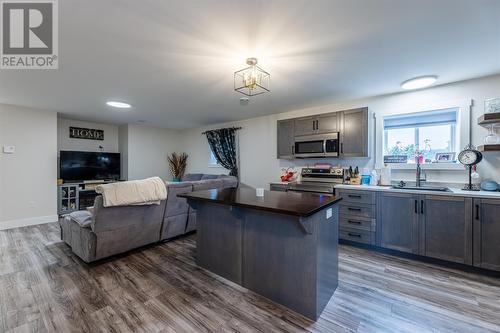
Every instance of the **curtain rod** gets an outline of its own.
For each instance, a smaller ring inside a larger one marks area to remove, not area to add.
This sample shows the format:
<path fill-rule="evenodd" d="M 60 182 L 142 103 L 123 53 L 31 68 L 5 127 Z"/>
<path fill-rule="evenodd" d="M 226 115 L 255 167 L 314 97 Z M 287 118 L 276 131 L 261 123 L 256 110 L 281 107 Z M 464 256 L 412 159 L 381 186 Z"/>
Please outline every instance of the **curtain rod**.
<path fill-rule="evenodd" d="M 243 128 L 241 127 L 229 127 L 229 129 L 239 130 Z M 207 133 L 208 132 L 213 131 L 211 130 L 209 131 L 205 131 L 201 133 L 203 135 Z"/>

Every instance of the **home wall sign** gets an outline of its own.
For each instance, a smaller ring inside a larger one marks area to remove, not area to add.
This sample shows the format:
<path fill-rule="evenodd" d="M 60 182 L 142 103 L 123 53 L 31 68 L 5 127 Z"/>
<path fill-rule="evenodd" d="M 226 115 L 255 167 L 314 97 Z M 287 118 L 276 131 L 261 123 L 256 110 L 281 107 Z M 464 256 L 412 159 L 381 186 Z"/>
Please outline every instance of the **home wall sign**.
<path fill-rule="evenodd" d="M 104 132 L 103 130 L 95 129 L 91 129 L 75 127 L 71 127 L 69 128 L 70 138 L 84 139 L 93 140 L 104 140 Z"/>

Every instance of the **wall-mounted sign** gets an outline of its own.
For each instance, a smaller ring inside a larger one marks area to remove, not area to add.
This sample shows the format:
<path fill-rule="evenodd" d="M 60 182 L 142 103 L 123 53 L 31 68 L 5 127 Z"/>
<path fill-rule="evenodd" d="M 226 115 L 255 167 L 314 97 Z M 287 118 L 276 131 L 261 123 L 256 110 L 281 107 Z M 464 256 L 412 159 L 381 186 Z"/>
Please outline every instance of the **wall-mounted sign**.
<path fill-rule="evenodd" d="M 384 155 L 384 163 L 407 163 L 408 157 L 407 155 Z"/>
<path fill-rule="evenodd" d="M 104 132 L 103 130 L 95 129 L 91 129 L 74 127 L 70 127 L 69 130 L 70 138 L 86 139 L 93 140 L 104 140 Z"/>

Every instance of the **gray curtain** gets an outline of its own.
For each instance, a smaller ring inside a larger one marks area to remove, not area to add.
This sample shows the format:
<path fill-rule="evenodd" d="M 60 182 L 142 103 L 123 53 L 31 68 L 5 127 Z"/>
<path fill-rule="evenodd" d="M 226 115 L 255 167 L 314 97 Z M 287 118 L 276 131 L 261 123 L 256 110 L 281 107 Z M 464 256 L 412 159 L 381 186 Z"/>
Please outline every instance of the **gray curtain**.
<path fill-rule="evenodd" d="M 230 175 L 238 177 L 238 171 L 236 139 L 236 128 L 225 128 L 223 129 L 213 130 L 205 132 L 210 147 L 218 163 L 222 166 L 230 171 Z"/>

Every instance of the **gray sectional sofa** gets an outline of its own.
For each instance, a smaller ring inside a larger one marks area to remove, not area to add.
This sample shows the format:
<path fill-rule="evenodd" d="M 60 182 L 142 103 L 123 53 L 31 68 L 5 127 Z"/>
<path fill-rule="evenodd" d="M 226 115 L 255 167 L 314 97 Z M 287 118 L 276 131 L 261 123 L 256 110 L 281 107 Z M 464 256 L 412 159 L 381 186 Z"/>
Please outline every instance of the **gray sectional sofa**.
<path fill-rule="evenodd" d="M 196 215 L 194 210 L 190 208 L 185 199 L 177 197 L 177 194 L 210 189 L 219 189 L 238 186 L 238 180 L 234 177 L 224 175 L 188 174 L 178 183 L 165 182 L 168 194 L 166 200 L 161 201 L 160 205 L 103 207 L 103 201 L 101 196 L 95 197 L 94 210 L 91 223 L 84 226 L 67 217 L 63 217 L 59 221 L 61 229 L 61 239 L 71 247 L 73 252 L 85 262 L 91 262 L 149 244 L 170 239 L 196 230 Z"/>

